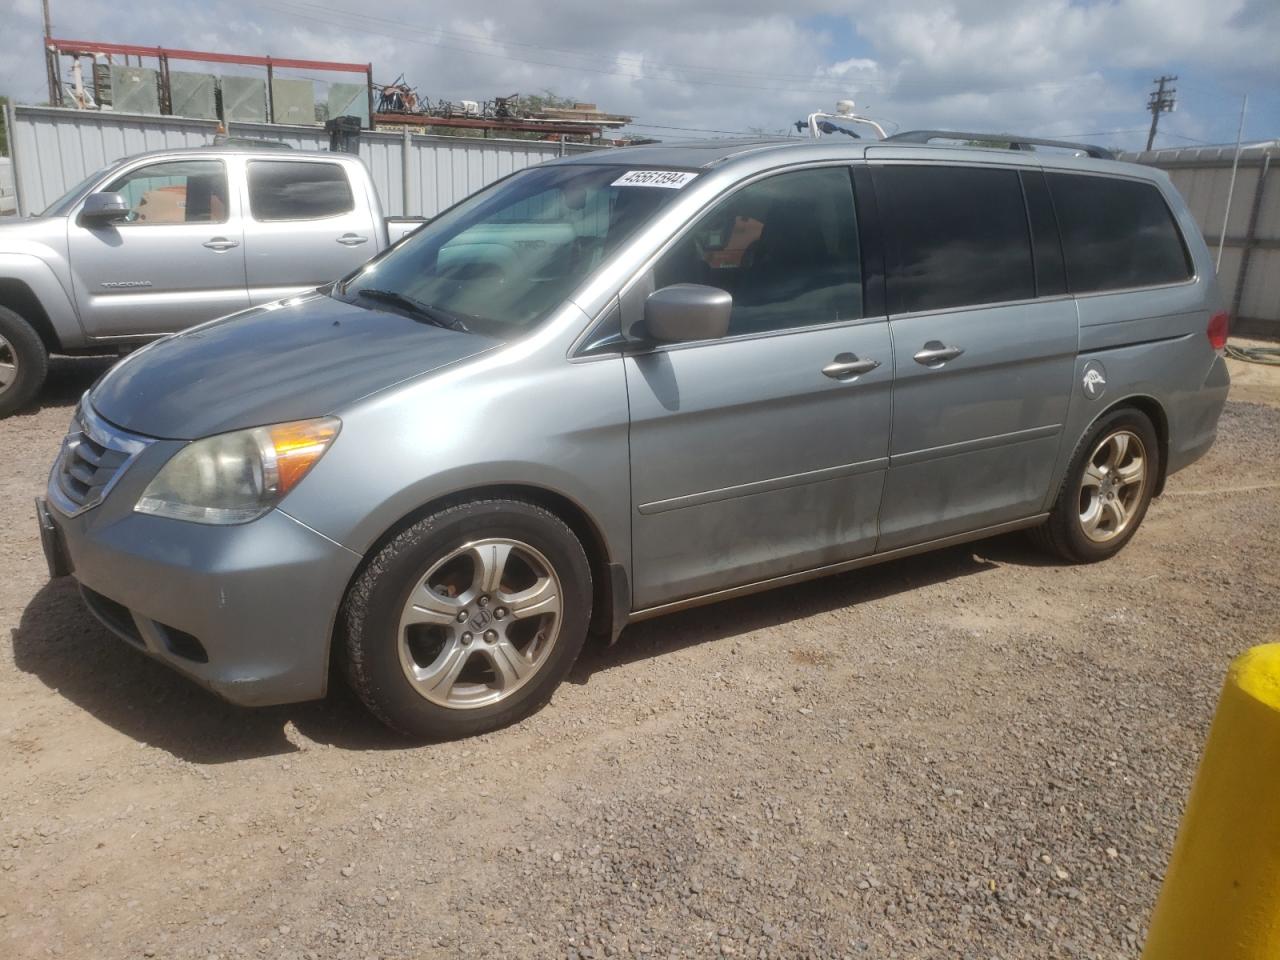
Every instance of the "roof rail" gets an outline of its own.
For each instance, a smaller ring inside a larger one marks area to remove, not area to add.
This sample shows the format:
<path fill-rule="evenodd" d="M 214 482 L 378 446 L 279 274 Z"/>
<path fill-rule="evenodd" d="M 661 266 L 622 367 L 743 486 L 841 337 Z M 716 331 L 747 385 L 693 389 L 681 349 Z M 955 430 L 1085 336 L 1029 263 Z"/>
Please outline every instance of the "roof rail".
<path fill-rule="evenodd" d="M 897 133 L 885 138 L 890 142 L 924 144 L 941 139 L 974 141 L 981 144 L 1008 144 L 1008 150 L 1028 150 L 1038 146 L 1056 147 L 1084 152 L 1087 156 L 1098 159 L 1115 159 L 1116 151 L 1094 145 L 1069 141 L 1027 137 L 1001 133 L 994 134 L 938 130 L 917 130 Z"/>
<path fill-rule="evenodd" d="M 292 145 L 279 141 L 258 138 L 216 134 L 208 146 L 228 150 L 292 150 Z"/>

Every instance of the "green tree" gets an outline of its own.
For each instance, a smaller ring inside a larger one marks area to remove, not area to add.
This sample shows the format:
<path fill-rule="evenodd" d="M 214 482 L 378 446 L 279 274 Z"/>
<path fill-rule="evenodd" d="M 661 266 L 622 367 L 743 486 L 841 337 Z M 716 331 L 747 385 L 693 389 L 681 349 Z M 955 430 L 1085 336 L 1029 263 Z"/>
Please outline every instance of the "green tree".
<path fill-rule="evenodd" d="M 7 115 L 6 111 L 9 101 L 9 97 L 0 95 L 0 156 L 9 156 L 8 141 L 8 131 L 6 125 L 6 119 Z"/>

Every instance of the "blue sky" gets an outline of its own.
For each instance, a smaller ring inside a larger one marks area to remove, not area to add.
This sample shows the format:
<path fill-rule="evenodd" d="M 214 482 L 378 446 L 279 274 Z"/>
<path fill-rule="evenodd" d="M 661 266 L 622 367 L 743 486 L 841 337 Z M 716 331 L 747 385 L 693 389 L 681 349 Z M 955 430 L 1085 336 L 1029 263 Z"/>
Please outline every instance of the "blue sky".
<path fill-rule="evenodd" d="M 498 94 L 550 90 L 637 117 L 636 132 L 673 138 L 701 136 L 703 131 L 780 131 L 806 113 L 851 97 L 888 126 L 1017 131 L 1028 135 L 1079 136 L 1121 147 L 1141 147 L 1149 119 L 1144 106 L 1153 75 L 1177 74 L 1179 109 L 1161 118 L 1161 147 L 1234 140 L 1241 93 L 1250 92 L 1246 140 L 1280 136 L 1280 4 L 1274 0 L 916 0 L 794 0 L 786 5 L 764 0 L 635 0 L 625 4 L 565 0 L 553 6 L 454 0 L 407 7 L 408 16 L 358 0 L 178 0 L 171 2 L 52 0 L 55 37 L 374 63 L 376 80 L 388 82 L 401 73 L 431 99 L 489 99 Z M 39 0 L 7 0 L 4 49 L 0 51 L 0 91 L 27 103 L 44 100 Z M 218 69 L 188 63 L 182 69 Z"/>

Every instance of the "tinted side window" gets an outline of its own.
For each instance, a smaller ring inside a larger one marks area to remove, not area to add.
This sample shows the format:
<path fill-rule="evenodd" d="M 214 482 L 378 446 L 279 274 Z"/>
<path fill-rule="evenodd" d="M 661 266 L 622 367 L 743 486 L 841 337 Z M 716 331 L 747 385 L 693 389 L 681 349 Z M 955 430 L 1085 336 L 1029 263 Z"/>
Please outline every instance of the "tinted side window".
<path fill-rule="evenodd" d="M 1032 251 L 1022 190 L 1016 170 L 922 165 L 876 167 L 873 172 L 884 225 L 888 304 L 891 314 L 1033 298 L 1035 291 Z"/>
<path fill-rule="evenodd" d="M 1185 247 L 1171 212 L 1157 188 L 1149 183 L 1105 177 L 1052 173 L 1047 175 L 1061 231 L 1068 281 L 1074 293 L 1164 284 L 1188 279 L 1193 274 Z"/>
<path fill-rule="evenodd" d="M 121 193 L 132 208 L 125 222 L 141 225 L 169 225 L 187 223 L 222 223 L 227 221 L 227 181 L 222 161 L 169 161 L 144 166 L 122 176 L 106 186 L 104 191 Z"/>
<path fill-rule="evenodd" d="M 700 219 L 654 267 L 655 288 L 678 283 L 706 284 L 729 291 L 734 299 L 729 335 L 768 331 L 859 318 L 862 314 L 861 272 L 852 183 L 848 168 L 831 167 L 781 174 L 756 182 L 728 196 Z"/>
<path fill-rule="evenodd" d="M 295 161 L 255 161 L 248 163 L 248 176 L 250 207 L 253 218 L 260 221 L 300 220 L 324 218 L 351 211 L 355 205 L 345 170 L 339 164 Z"/>

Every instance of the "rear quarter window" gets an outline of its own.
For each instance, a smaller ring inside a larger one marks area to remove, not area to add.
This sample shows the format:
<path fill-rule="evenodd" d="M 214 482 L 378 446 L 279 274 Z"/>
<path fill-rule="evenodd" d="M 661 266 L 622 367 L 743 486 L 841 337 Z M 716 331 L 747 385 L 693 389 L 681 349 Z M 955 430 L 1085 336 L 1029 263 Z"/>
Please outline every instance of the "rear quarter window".
<path fill-rule="evenodd" d="M 1028 299 L 1036 296 L 1032 247 L 1022 187 L 1016 170 L 928 164 L 878 167 L 873 172 L 884 221 L 889 310 L 896 314 Z"/>
<path fill-rule="evenodd" d="M 1167 284 L 1188 280 L 1192 275 L 1192 267 L 1183 238 L 1168 206 L 1157 187 L 1147 182 L 1107 177 L 1057 173 L 1046 174 L 1060 227 L 1068 284 L 1074 294 Z"/>
<path fill-rule="evenodd" d="M 321 219 L 349 212 L 354 209 L 354 200 L 346 172 L 341 165 L 332 163 L 295 161 L 254 161 L 248 163 L 248 179 L 250 207 L 253 218 L 258 221 L 283 221 Z"/>

